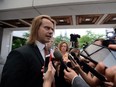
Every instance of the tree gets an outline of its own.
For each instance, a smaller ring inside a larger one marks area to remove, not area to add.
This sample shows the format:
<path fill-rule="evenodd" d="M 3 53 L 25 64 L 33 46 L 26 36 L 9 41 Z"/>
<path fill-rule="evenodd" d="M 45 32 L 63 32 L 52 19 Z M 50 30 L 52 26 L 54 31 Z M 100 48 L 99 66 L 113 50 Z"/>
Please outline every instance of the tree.
<path fill-rule="evenodd" d="M 24 38 L 17 37 L 13 36 L 13 39 L 12 50 L 22 46 L 26 44 L 26 39 Z"/>
<path fill-rule="evenodd" d="M 79 39 L 79 47 L 82 48 L 83 48 L 85 44 L 85 46 L 89 44 L 90 44 L 95 40 L 99 38 L 103 38 L 104 35 L 100 34 L 96 34 L 90 31 L 87 31 L 87 34 L 83 36 Z"/>
<path fill-rule="evenodd" d="M 28 34 L 27 32 L 23 34 L 23 36 L 26 40 L 29 36 L 29 32 Z"/>
<path fill-rule="evenodd" d="M 27 38 L 29 37 L 29 33 L 24 33 L 22 39 L 21 37 L 17 37 L 13 36 L 13 39 L 12 50 L 22 46 L 26 44 Z"/>
<path fill-rule="evenodd" d="M 60 41 L 65 41 L 69 43 L 70 41 L 70 39 L 66 36 L 59 35 L 61 36 L 57 36 L 54 41 L 54 45 L 57 46 L 58 46 L 58 43 L 62 42 Z"/>

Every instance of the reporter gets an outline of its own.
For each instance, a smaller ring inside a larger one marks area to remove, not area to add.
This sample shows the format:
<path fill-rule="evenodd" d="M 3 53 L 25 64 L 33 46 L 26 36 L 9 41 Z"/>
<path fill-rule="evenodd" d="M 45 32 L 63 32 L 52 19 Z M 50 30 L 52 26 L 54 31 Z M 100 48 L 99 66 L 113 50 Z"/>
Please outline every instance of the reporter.
<path fill-rule="evenodd" d="M 58 46 L 59 49 L 62 54 L 63 58 L 63 61 L 67 63 L 68 61 L 69 63 L 68 55 L 69 51 L 69 47 L 67 42 L 65 41 L 63 41 L 59 43 Z"/>
<path fill-rule="evenodd" d="M 63 72 L 65 67 L 64 66 L 65 63 L 68 67 L 68 62 L 70 62 L 70 60 L 68 58 L 68 52 L 69 54 L 68 50 L 69 52 L 69 47 L 67 42 L 63 41 L 62 41 L 58 44 L 58 48 L 61 53 L 63 62 L 64 62 L 64 64 L 60 63 L 62 64 L 58 65 L 57 71 L 55 72 L 57 72 L 55 80 L 56 82 L 56 87 L 71 87 L 71 83 L 67 82 L 64 78 L 64 72 Z"/>
<path fill-rule="evenodd" d="M 44 82 L 43 83 L 43 87 L 51 87 L 52 85 L 53 80 L 54 82 L 54 76 L 56 71 L 52 64 L 51 60 L 48 65 L 48 69 L 43 78 Z"/>

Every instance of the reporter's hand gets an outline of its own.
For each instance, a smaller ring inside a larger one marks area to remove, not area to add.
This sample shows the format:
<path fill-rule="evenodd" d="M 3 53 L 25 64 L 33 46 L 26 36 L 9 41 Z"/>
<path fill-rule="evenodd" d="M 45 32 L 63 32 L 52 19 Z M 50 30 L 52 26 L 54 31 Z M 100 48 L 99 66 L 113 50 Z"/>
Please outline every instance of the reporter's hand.
<path fill-rule="evenodd" d="M 71 60 L 70 60 L 72 67 L 73 70 L 78 74 L 81 68 L 79 64 Z"/>
<path fill-rule="evenodd" d="M 48 69 L 46 73 L 44 75 L 43 79 L 44 81 L 43 86 L 46 87 L 47 85 L 51 85 L 54 79 L 54 76 L 56 71 L 52 64 L 51 60 L 48 65 Z"/>
<path fill-rule="evenodd" d="M 71 82 L 72 82 L 72 79 L 77 76 L 78 76 L 76 72 L 72 69 L 68 67 L 68 69 L 67 67 L 68 71 L 64 70 L 64 77 L 66 81 Z"/>

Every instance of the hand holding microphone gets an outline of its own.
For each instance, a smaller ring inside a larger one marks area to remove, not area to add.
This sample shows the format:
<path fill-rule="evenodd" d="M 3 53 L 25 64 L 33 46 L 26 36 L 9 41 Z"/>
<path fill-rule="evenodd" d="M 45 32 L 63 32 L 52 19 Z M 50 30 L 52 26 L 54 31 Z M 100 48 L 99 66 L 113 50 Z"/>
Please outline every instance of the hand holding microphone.
<path fill-rule="evenodd" d="M 46 70 L 47 72 L 49 62 L 52 61 L 53 56 L 52 55 L 51 51 L 50 50 L 46 56 L 45 54 L 45 58 L 44 69 L 44 73 L 46 73 Z"/>
<path fill-rule="evenodd" d="M 81 61 L 82 66 L 87 66 L 85 67 L 89 69 L 88 70 L 100 80 L 103 81 L 107 81 L 105 77 L 100 73 L 90 66 L 83 61 Z M 72 58 L 70 58 L 71 60 L 71 62 L 75 67 L 76 68 L 80 71 L 81 70 L 79 65 L 76 63 L 75 64 Z M 71 57 L 71 56 L 70 55 L 70 57 Z"/>

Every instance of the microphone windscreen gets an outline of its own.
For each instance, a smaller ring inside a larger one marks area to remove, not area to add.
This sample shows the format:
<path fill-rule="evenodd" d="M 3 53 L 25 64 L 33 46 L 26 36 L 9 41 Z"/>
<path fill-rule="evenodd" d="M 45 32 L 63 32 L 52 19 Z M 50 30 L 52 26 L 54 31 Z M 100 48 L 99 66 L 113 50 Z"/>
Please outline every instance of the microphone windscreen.
<path fill-rule="evenodd" d="M 66 69 L 68 71 L 67 69 L 67 65 L 64 63 L 62 55 L 60 51 L 54 51 L 54 57 L 57 59 L 59 59 L 64 69 Z"/>
<path fill-rule="evenodd" d="M 60 60 L 62 60 L 62 55 L 60 51 L 54 51 L 54 57 Z"/>

